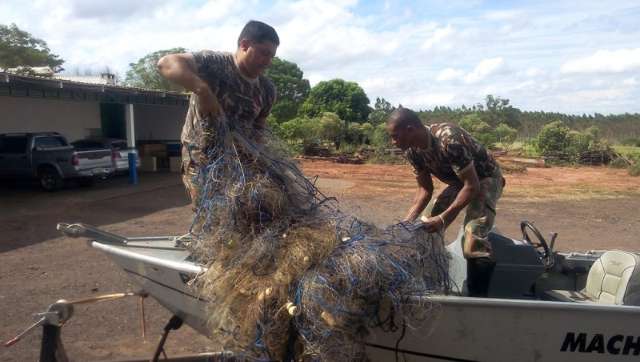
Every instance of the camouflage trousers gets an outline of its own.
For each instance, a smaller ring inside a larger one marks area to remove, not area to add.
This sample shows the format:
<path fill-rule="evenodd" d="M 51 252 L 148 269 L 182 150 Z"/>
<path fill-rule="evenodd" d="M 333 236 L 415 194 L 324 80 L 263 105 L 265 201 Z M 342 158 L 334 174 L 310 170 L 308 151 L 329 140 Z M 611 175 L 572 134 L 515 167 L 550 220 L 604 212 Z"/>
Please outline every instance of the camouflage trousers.
<path fill-rule="evenodd" d="M 181 163 L 182 180 L 188 195 L 191 201 L 193 211 L 197 211 L 197 204 L 200 191 L 200 184 L 198 181 L 199 168 L 197 164 L 195 156 L 197 156 L 194 151 L 190 149 L 188 145 L 184 144 L 182 146 L 182 165 Z"/>
<path fill-rule="evenodd" d="M 492 177 L 487 177 L 480 180 L 480 189 L 477 196 L 466 206 L 466 213 L 463 224 L 464 234 L 462 242 L 463 248 L 463 254 L 466 259 L 481 258 L 492 258 L 492 252 L 490 243 L 488 241 L 488 235 L 493 227 L 496 215 L 496 208 L 497 202 L 501 196 L 505 182 L 500 169 L 497 168 Z M 426 215 L 433 216 L 438 215 L 445 211 L 452 203 L 456 198 L 462 187 L 461 185 L 452 185 L 445 188 L 436 198 L 431 200 L 424 213 Z"/>

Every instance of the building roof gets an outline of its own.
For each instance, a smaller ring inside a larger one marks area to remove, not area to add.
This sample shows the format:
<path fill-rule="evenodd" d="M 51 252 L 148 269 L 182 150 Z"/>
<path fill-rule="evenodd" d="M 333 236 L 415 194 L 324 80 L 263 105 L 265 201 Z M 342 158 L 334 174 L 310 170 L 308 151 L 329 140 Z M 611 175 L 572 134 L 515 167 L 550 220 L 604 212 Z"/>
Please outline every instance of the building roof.
<path fill-rule="evenodd" d="M 78 75 L 58 74 L 52 75 L 56 79 L 65 80 L 74 82 L 85 83 L 97 84 L 108 85 L 116 85 L 115 75 L 108 73 L 102 73 L 104 74 L 96 75 L 82 76 Z"/>
<path fill-rule="evenodd" d="M 189 95 L 185 93 L 112 85 L 90 83 L 60 79 L 34 76 L 20 75 L 4 72 L 0 72 L 0 96 L 26 97 L 57 100 L 83 101 L 111 103 L 172 105 L 181 106 L 187 105 Z"/>

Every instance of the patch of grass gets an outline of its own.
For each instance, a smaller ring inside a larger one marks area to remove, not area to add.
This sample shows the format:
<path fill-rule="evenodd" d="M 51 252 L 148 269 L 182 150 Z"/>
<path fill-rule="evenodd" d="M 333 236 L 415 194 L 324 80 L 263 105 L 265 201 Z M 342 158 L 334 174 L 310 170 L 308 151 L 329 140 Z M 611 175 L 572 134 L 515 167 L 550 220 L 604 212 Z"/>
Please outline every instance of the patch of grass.
<path fill-rule="evenodd" d="M 613 147 L 616 152 L 620 154 L 629 159 L 636 160 L 640 160 L 640 147 L 635 146 L 615 145 Z"/>
<path fill-rule="evenodd" d="M 507 147 L 508 151 L 510 155 L 518 155 L 524 157 L 532 158 L 536 158 L 540 157 L 540 153 L 535 146 L 533 140 L 529 139 L 530 140 L 519 140 L 514 142 Z M 496 143 L 497 148 L 505 149 L 504 145 L 500 143 Z"/>
<path fill-rule="evenodd" d="M 523 143 L 521 148 L 523 156 L 533 158 L 537 158 L 541 156 L 540 152 L 539 151 L 535 145 L 531 141 L 527 141 Z"/>
<path fill-rule="evenodd" d="M 635 164 L 630 167 L 629 168 L 629 175 L 633 176 L 635 177 L 640 176 L 640 162 L 636 162 Z"/>

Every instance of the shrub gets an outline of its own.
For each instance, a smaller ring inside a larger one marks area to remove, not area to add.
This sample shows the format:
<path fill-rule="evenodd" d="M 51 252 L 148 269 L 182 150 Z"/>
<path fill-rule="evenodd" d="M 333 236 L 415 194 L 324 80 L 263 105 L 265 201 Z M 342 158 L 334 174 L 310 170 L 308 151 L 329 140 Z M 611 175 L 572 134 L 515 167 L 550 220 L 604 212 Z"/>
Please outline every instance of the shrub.
<path fill-rule="evenodd" d="M 481 143 L 488 148 L 493 148 L 493 147 L 497 140 L 496 134 L 492 130 L 489 124 L 483 121 L 479 115 L 475 113 L 466 115 L 460 120 L 459 125 L 473 136 L 477 140 Z"/>
<path fill-rule="evenodd" d="M 540 157 L 541 153 L 537 146 L 537 142 L 536 139 L 528 139 L 522 142 L 521 150 L 520 151 L 522 156 L 535 158 Z"/>
<path fill-rule="evenodd" d="M 339 118 L 337 114 L 329 112 L 324 112 L 318 120 L 319 124 L 319 135 L 321 139 L 328 142 L 332 142 L 336 148 L 340 147 L 340 144 L 343 138 L 343 121 Z"/>
<path fill-rule="evenodd" d="M 348 126 L 345 136 L 345 141 L 350 144 L 359 145 L 363 143 L 364 137 L 364 133 L 362 129 L 361 124 L 355 122 L 351 122 Z"/>
<path fill-rule="evenodd" d="M 390 138 L 386 129 L 386 123 L 381 123 L 374 128 L 372 132 L 371 144 L 377 149 L 385 149 L 390 147 L 391 143 Z"/>
<path fill-rule="evenodd" d="M 299 117 L 283 123 L 280 125 L 279 130 L 280 136 L 292 145 L 302 144 L 303 149 L 306 146 L 319 143 L 319 134 L 320 126 L 317 120 L 304 117 Z"/>
<path fill-rule="evenodd" d="M 588 128 L 582 132 L 571 130 L 560 121 L 555 121 L 544 126 L 536 138 L 537 147 L 542 155 L 550 161 L 572 162 L 595 163 L 608 163 L 612 155 L 612 150 L 608 143 L 599 139 L 599 129 L 594 126 Z"/>
<path fill-rule="evenodd" d="M 613 168 L 617 168 L 621 169 L 629 167 L 629 165 L 627 161 L 620 157 L 616 157 L 618 158 L 614 158 L 609 164 L 609 166 Z"/>
<path fill-rule="evenodd" d="M 509 150 L 515 141 L 517 136 L 517 130 L 511 127 L 504 123 L 500 123 L 495 129 L 495 133 L 497 140 L 503 148 L 507 151 Z"/>
<path fill-rule="evenodd" d="M 630 166 L 628 171 L 630 175 L 635 177 L 640 176 L 640 162 L 636 162 L 631 167 Z"/>
<path fill-rule="evenodd" d="M 564 152 L 567 147 L 570 129 L 560 121 L 555 121 L 543 126 L 536 139 L 536 145 L 541 154 L 545 156 L 556 155 Z"/>

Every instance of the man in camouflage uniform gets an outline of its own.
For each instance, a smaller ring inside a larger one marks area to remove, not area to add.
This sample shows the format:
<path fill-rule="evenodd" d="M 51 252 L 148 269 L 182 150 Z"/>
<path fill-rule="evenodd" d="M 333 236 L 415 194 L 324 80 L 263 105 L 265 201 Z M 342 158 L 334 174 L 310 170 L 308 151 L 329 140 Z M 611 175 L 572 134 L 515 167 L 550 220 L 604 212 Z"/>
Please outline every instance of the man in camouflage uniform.
<path fill-rule="evenodd" d="M 181 137 L 182 145 L 182 164 L 183 180 L 195 210 L 200 190 L 197 178 L 200 169 L 208 164 L 207 151 L 213 144 L 215 137 L 212 125 L 216 119 L 234 122 L 228 126 L 237 129 L 242 129 L 244 134 L 249 135 L 257 142 L 261 142 L 261 134 L 276 97 L 276 90 L 271 81 L 262 75 L 271 62 L 279 45 L 279 37 L 272 27 L 262 22 L 249 21 L 239 35 L 235 54 L 208 50 L 190 53 L 166 55 L 158 61 L 158 70 L 162 76 L 182 86 L 192 93 L 186 118 Z"/>
<path fill-rule="evenodd" d="M 492 272 L 495 265 L 487 235 L 493 226 L 496 214 L 496 204 L 502 193 L 504 181 L 498 164 L 482 145 L 463 129 L 455 125 L 442 123 L 424 126 L 415 112 L 405 108 L 400 108 L 391 114 L 387 123 L 387 130 L 394 144 L 404 151 L 404 155 L 413 167 L 417 177 L 418 189 L 414 202 L 404 221 L 414 221 L 430 203 L 434 191 L 432 175 L 448 186 L 439 194 L 428 214 L 421 218 L 429 232 L 443 232 L 466 206 L 466 214 L 464 222 L 463 254 L 467 261 L 467 287 L 471 296 L 486 296 Z"/>

